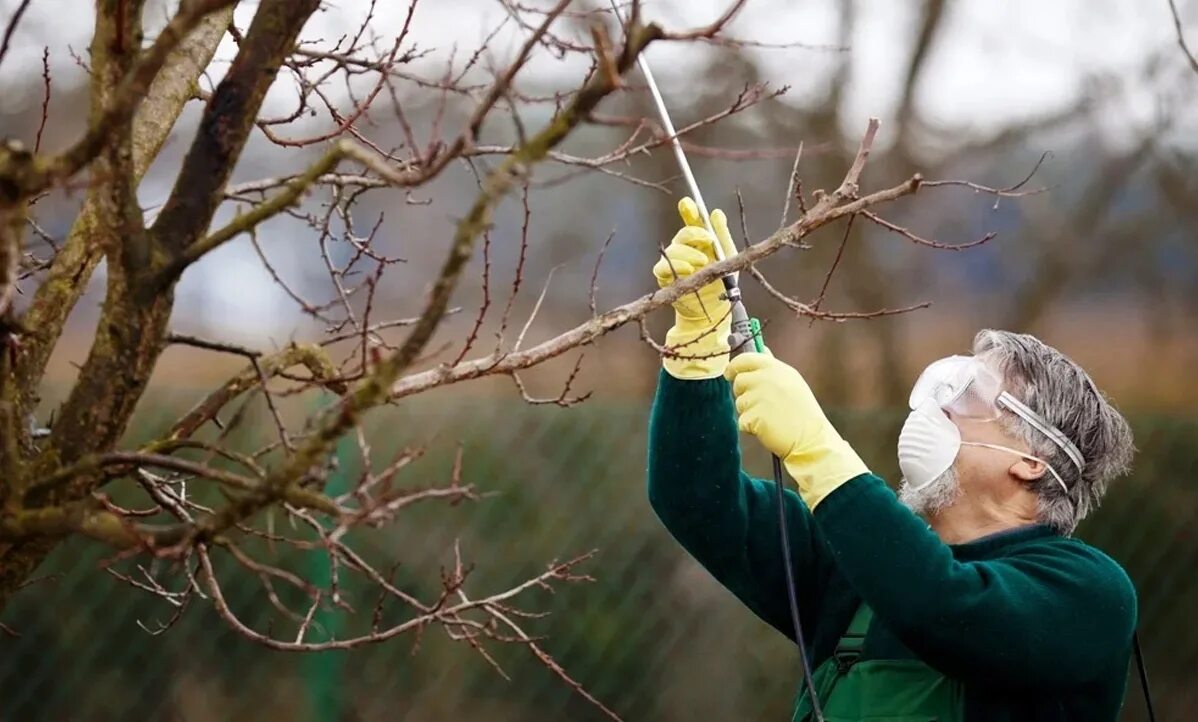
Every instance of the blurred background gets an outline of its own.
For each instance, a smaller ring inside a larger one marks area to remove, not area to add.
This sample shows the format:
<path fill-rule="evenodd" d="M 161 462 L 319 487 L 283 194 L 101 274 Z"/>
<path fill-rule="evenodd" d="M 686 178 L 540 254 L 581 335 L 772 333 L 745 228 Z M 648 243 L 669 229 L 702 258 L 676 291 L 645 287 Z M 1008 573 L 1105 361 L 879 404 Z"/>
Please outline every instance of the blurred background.
<path fill-rule="evenodd" d="M 897 481 L 894 446 L 911 382 L 928 361 L 968 349 L 973 333 L 985 326 L 1034 333 L 1080 362 L 1133 422 L 1139 453 L 1133 475 L 1114 484 L 1103 507 L 1079 532 L 1125 565 L 1140 591 L 1140 622 L 1160 720 L 1198 717 L 1198 584 L 1198 486 L 1198 322 L 1198 160 L 1195 145 L 1198 74 L 1179 47 L 1167 0 L 1032 2 L 750 0 L 730 33 L 757 44 L 659 44 L 647 52 L 679 126 L 710 116 L 757 82 L 790 90 L 686 136 L 707 204 L 728 210 L 738 243 L 744 243 L 737 192 L 750 241 L 777 229 L 797 148 L 804 192 L 837 187 L 872 115 L 883 121 L 864 190 L 895 185 L 914 173 L 1001 188 L 1020 183 L 1045 192 L 1001 200 L 962 187 L 930 188 L 881 210 L 882 216 L 926 238 L 957 244 L 997 232 L 985 245 L 958 252 L 929 249 L 868 223 L 831 226 L 760 264 L 770 282 L 803 301 L 816 299 L 836 262 L 821 308 L 864 312 L 928 302 L 929 307 L 900 316 L 841 322 L 799 320 L 745 277 L 746 297 L 776 353 L 800 366 L 847 436 L 877 471 Z M 551 615 L 530 625 L 574 679 L 627 720 L 787 720 L 798 677 L 793 647 L 758 621 L 682 552 L 655 519 L 644 495 L 645 431 L 659 360 L 629 327 L 588 348 L 576 389 L 594 396 L 573 408 L 527 406 L 508 380 L 473 382 L 405 400 L 374 415 L 369 431 L 376 452 L 422 443 L 430 449 L 402 478 L 413 486 L 447 479 L 460 443 L 464 478 L 489 494 L 475 504 L 423 507 L 359 543 L 378 562 L 401 561 L 396 583 L 433 592 L 459 538 L 481 589 L 519 581 L 549 562 L 598 549 L 584 570 L 596 580 L 535 599 Z M 172 612 L 98 569 L 104 549 L 75 541 L 62 546 L 0 620 L 0 720 L 300 720 L 601 719 L 599 713 L 519 647 L 493 650 L 507 677 L 439 631 L 351 652 L 296 655 L 266 650 L 233 633 L 206 608 L 189 609 L 176 627 L 158 637 L 146 632 Z M 556 268 L 528 342 L 546 339 L 587 319 L 591 271 L 609 233 L 616 232 L 597 278 L 600 311 L 652 290 L 650 267 L 679 224 L 673 205 L 685 191 L 669 153 L 659 149 L 617 169 L 663 188 L 569 167 L 542 166 L 531 197 L 528 257 L 515 307 L 521 321 Z M 322 333 L 244 239 L 225 246 L 188 271 L 179 290 L 174 329 L 269 351 Z M 31 141 L 41 118 L 43 48 L 49 48 L 53 88 L 45 148 L 62 147 L 83 125 L 90 2 L 35 0 L 0 72 L 0 125 L 3 135 Z M 465 166 L 408 195 L 376 193 L 357 206 L 364 231 L 383 218 L 378 242 L 408 261 L 389 275 L 375 302 L 391 318 L 414 312 L 454 222 L 474 196 L 475 178 Z M 242 367 L 233 357 L 173 348 L 163 355 L 130 441 L 160 433 L 185 408 Z M 412 39 L 428 52 L 412 69 L 432 77 L 454 56 L 459 64 L 507 15 L 493 0 L 424 0 L 414 16 Z M 284 217 L 258 235 L 262 253 L 289 288 L 320 301 L 334 294 L 311 228 Z M 47 410 L 64 394 L 89 344 L 104 283 L 99 272 L 57 351 L 45 392 Z M 493 236 L 492 279 L 508 290 L 518 261 L 522 210 L 517 199 L 501 208 Z M 197 116 L 193 106 L 140 189 L 147 214 L 164 198 Z M 520 82 L 522 93 L 545 96 L 575 88 L 585 68 L 541 53 Z M 313 155 L 285 150 L 253 139 L 234 182 L 299 170 Z M 303 34 L 313 40 L 353 31 L 371 9 L 365 0 L 331 1 Z M 646 15 L 675 30 L 711 22 L 725 2 L 646 2 Z M 482 262 L 453 299 L 462 308 L 437 337 L 461 345 L 482 297 Z M 564 150 L 579 156 L 600 156 L 625 140 L 625 129 L 594 125 L 573 136 Z M 68 193 L 39 203 L 39 223 L 52 238 L 65 234 L 81 199 Z M 555 397 L 575 360 L 568 355 L 527 374 L 531 393 Z M 247 619 L 269 611 L 257 579 L 229 580 Z M 501 65 L 524 35 L 512 24 L 497 33 L 479 73 Z M 635 88 L 600 107 L 606 116 L 650 115 L 649 99 Z M 412 123 L 427 129 L 437 111 L 435 92 L 412 88 Z M 384 2 L 374 9 L 376 31 L 394 35 L 408 4 Z M 373 114 L 369 134 L 386 145 L 401 135 L 391 114 Z M 1178 0 L 1186 37 L 1198 44 L 1198 4 Z M 1144 720 L 1138 683 L 1132 678 L 1123 719 Z M 280 82 L 267 113 L 286 114 L 290 87 Z M 218 80 L 235 47 L 227 39 L 207 83 Z M 531 128 L 552 110 L 542 103 L 521 112 Z M 767 473 L 765 454 L 744 443 L 753 470 Z M 358 622 L 331 614 L 322 623 L 332 633 Z M 670 320 L 663 311 L 650 326 L 660 340 Z M 447 117 L 458 122 L 470 106 L 450 103 Z M 512 131 L 496 125 L 485 130 L 498 143 Z M 18 4 L 0 0 L 0 25 Z M 236 22 L 249 21 L 254 4 L 242 3 Z"/>

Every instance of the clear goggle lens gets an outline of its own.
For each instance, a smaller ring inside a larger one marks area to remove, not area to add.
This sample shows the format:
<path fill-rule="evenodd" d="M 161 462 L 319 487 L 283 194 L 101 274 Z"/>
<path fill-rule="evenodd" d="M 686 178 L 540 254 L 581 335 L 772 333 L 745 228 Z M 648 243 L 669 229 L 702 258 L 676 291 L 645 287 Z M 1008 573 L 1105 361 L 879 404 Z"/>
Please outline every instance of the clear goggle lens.
<path fill-rule="evenodd" d="M 966 356 L 953 356 L 936 361 L 928 366 L 915 383 L 909 401 L 911 409 L 917 408 L 930 398 L 944 411 L 955 417 L 979 420 L 993 420 L 999 418 L 1001 412 L 997 401 L 1003 389 L 1001 379 L 975 358 Z"/>

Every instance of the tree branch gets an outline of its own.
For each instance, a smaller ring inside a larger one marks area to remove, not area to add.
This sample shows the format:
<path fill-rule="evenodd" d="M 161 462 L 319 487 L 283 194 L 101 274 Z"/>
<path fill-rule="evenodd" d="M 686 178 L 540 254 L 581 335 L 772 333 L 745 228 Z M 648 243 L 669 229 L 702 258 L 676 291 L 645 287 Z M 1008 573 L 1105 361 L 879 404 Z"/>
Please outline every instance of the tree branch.
<path fill-rule="evenodd" d="M 186 156 L 173 188 L 151 230 L 154 241 L 171 255 L 180 256 L 207 228 L 223 197 L 218 191 L 227 183 L 256 119 L 259 108 L 282 63 L 294 47 L 296 38 L 306 21 L 319 6 L 319 0 L 263 0 L 231 66 L 207 103 L 198 131 Z"/>
<path fill-rule="evenodd" d="M 15 11 L 12 14 L 3 34 L 2 40 L 0 40 L 0 63 L 2 63 L 6 56 L 10 47 L 11 40 L 19 25 L 23 16 L 31 4 L 31 0 L 21 0 Z"/>
<path fill-rule="evenodd" d="M 98 188 L 93 188 L 71 227 L 62 248 L 56 255 L 46 278 L 38 288 L 21 322 L 26 331 L 25 342 L 16 368 L 17 384 L 23 395 L 21 407 L 27 414 L 36 406 L 38 390 L 45 367 L 65 325 L 68 316 L 87 287 L 89 278 L 102 257 L 99 225 L 100 203 Z M 152 85 L 133 122 L 133 166 L 134 182 L 138 182 L 164 145 L 186 102 L 192 97 L 196 82 L 211 60 L 232 18 L 232 7 L 207 15 L 186 40 L 176 48 Z"/>
<path fill-rule="evenodd" d="M 263 377 L 270 378 L 291 367 L 301 365 L 308 369 L 314 379 L 328 383 L 333 391 L 343 394 L 346 390 L 344 384 L 335 380 L 336 372 L 322 347 L 309 345 L 293 345 L 275 354 L 257 359 L 257 368 L 252 366 L 228 381 L 200 402 L 174 424 L 165 438 L 170 439 L 190 438 L 204 423 L 215 419 L 218 413 L 231 401 L 260 384 Z"/>
<path fill-rule="evenodd" d="M 1186 57 L 1194 71 L 1198 73 L 1198 59 L 1190 49 L 1185 38 L 1178 8 L 1176 4 L 1175 0 L 1168 0 L 1170 9 L 1176 32 L 1178 45 Z"/>
<path fill-rule="evenodd" d="M 145 98 L 153 82 L 175 48 L 206 15 L 234 4 L 237 0 L 184 0 L 179 9 L 149 48 L 144 51 L 115 92 L 109 104 L 99 116 L 91 121 L 83 137 L 61 154 L 47 158 L 31 157 L 27 163 L 0 168 L 0 176 L 8 176 L 7 182 L 15 184 L 16 194 L 5 193 L 0 202 L 13 202 L 35 195 L 75 174 L 99 155 L 112 138 L 120 135 L 120 129 L 131 122 L 139 105 Z"/>
<path fill-rule="evenodd" d="M 681 41 L 703 39 L 710 39 L 720 32 L 746 4 L 746 0 L 735 0 L 718 18 L 709 25 L 687 31 L 675 32 L 665 32 L 661 35 L 663 40 Z"/>
<path fill-rule="evenodd" d="M 568 350 L 594 341 L 603 335 L 693 292 L 729 273 L 744 270 L 782 248 L 799 242 L 816 230 L 838 219 L 861 213 L 867 209 L 914 193 L 922 186 L 922 177 L 916 175 L 901 184 L 860 197 L 859 182 L 878 128 L 878 120 L 871 119 L 854 161 L 839 188 L 831 194 L 823 194 L 817 203 L 795 223 L 780 229 L 764 240 L 743 249 L 735 256 L 710 264 L 699 271 L 664 288 L 598 315 L 549 340 L 525 350 L 511 353 L 496 352 L 488 356 L 453 366 L 412 374 L 397 381 L 391 388 L 391 399 L 397 399 L 444 385 L 495 374 L 507 374 L 536 365 Z"/>
<path fill-rule="evenodd" d="M 914 113 L 914 100 L 920 77 L 937 33 L 942 24 L 946 4 L 945 0 L 926 0 L 924 4 L 923 15 L 914 47 L 907 69 L 897 113 L 898 129 L 900 136 L 909 136 Z"/>
<path fill-rule="evenodd" d="M 267 479 L 263 493 L 246 496 L 233 502 L 213 516 L 201 520 L 191 533 L 197 542 L 209 539 L 275 501 L 283 490 L 301 478 L 325 456 L 337 439 L 357 422 L 363 413 L 387 400 L 392 386 L 403 371 L 418 358 L 440 323 L 461 272 L 472 255 L 474 243 L 490 222 L 492 210 L 517 182 L 525 178 L 534 164 L 544 159 L 552 148 L 564 140 L 614 88 L 606 74 L 593 74 L 568 104 L 538 133 L 486 177 L 481 192 L 464 218 L 459 222 L 449 251 L 418 320 L 398 351 L 382 360 L 368 378 L 359 385 L 286 462 Z M 619 72 L 626 72 L 639 53 L 662 32 L 656 25 L 631 28 L 626 39 L 627 50 L 621 54 Z M 548 27 L 547 21 L 538 31 L 543 34 Z"/>
<path fill-rule="evenodd" d="M 348 141 L 338 141 L 320 159 L 301 174 L 286 182 L 285 189 L 266 201 L 254 205 L 249 211 L 239 214 L 225 225 L 187 247 L 163 270 L 159 283 L 163 283 L 178 277 L 190 265 L 215 248 L 243 233 L 250 231 L 258 225 L 291 207 L 305 194 L 319 177 L 331 171 L 345 154 L 345 147 Z"/>
<path fill-rule="evenodd" d="M 95 509 L 94 505 L 75 502 L 70 504 L 10 512 L 0 515 L 0 540 L 11 542 L 38 540 L 55 540 L 78 533 L 117 548 L 144 547 L 144 539 L 134 531 L 133 526 L 119 515 L 109 511 Z"/>
<path fill-rule="evenodd" d="M 149 451 L 136 452 L 112 452 L 85 458 L 78 463 L 39 480 L 28 489 L 29 495 L 41 494 L 81 476 L 88 476 L 105 469 L 115 466 L 120 474 L 126 474 L 137 469 L 150 468 L 166 469 L 187 474 L 193 477 L 209 479 L 243 492 L 257 492 L 261 490 L 261 481 L 253 478 L 215 468 L 202 464 Z M 283 498 L 286 502 L 302 508 L 310 508 L 335 516 L 340 515 L 340 509 L 332 500 L 320 493 L 296 487 L 286 489 Z M 149 449 L 169 450 L 172 445 L 169 441 L 150 445 Z"/>
<path fill-rule="evenodd" d="M 106 203 L 114 210 L 105 216 L 113 245 L 106 249 L 110 262 L 108 290 L 96 336 L 76 382 L 61 409 L 61 419 L 35 464 L 41 472 L 76 462 L 87 454 L 108 451 L 123 433 L 162 350 L 173 305 L 173 282 L 159 285 L 154 270 L 187 245 L 206 228 L 222 196 L 218 192 L 236 162 L 269 85 L 307 18 L 316 8 L 320 0 L 264 0 L 234 62 L 207 107 L 199 129 L 167 204 L 151 232 L 144 230 L 134 195 L 121 191 L 129 185 L 108 183 Z M 70 494 L 87 493 L 87 480 L 81 480 L 67 489 Z M 121 167 L 119 177 L 131 176 L 131 165 L 118 156 L 129 168 Z M 199 0 L 187 8 L 206 5 Z"/>

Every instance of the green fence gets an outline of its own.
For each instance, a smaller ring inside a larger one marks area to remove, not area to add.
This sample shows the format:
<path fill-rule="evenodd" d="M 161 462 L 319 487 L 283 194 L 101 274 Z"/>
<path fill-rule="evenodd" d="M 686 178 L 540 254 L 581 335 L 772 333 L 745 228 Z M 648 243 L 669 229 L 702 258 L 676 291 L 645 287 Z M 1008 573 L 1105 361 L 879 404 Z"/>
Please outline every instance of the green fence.
<path fill-rule="evenodd" d="M 532 593 L 526 605 L 552 614 L 526 624 L 570 674 L 626 720 L 788 720 L 798 661 L 791 645 L 755 619 L 681 551 L 655 519 L 644 494 L 646 406 L 588 404 L 569 410 L 476 399 L 443 397 L 386 413 L 371 431 L 376 452 L 435 437 L 433 448 L 402 477 L 412 485 L 447 480 L 459 441 L 464 453 L 464 479 L 491 494 L 479 501 L 455 506 L 428 504 L 414 509 L 393 526 L 356 540 L 375 561 L 402 560 L 395 584 L 429 594 L 440 585 L 439 568 L 451 563 L 454 539 L 474 566 L 466 591 L 496 590 L 540 571 L 548 561 L 599 550 L 584 569 L 596 581 Z M 0 722 L 145 720 L 184 721 L 294 720 L 298 722 L 488 720 L 592 720 L 604 717 L 516 644 L 491 647 L 507 681 L 476 652 L 433 628 L 418 641 L 410 636 L 352 651 L 304 655 L 268 650 L 234 633 L 204 604 L 194 604 L 171 630 L 156 637 L 146 632 L 172 613 L 161 601 L 122 584 L 96 567 L 104 550 L 86 542 L 65 543 L 38 573 L 47 578 L 21 591 L 0 619 L 19 637 L 0 632 Z M 1142 632 L 1162 721 L 1198 719 L 1198 586 L 1192 579 L 1198 556 L 1194 525 L 1198 517 L 1198 423 L 1173 419 L 1134 419 L 1140 453 L 1135 474 L 1115 485 L 1102 509 L 1080 533 L 1124 564 L 1140 589 Z M 895 478 L 894 446 L 900 414 L 840 414 L 837 422 L 874 468 Z M 231 605 L 265 628 L 269 606 L 257 578 L 227 578 Z M 1138 687 L 1131 685 L 1124 720 L 1144 720 Z M 352 632 L 355 622 L 331 616 L 322 620 L 322 633 Z M 751 467 L 764 472 L 766 457 L 748 443 Z M 369 590 L 346 588 L 351 597 Z"/>

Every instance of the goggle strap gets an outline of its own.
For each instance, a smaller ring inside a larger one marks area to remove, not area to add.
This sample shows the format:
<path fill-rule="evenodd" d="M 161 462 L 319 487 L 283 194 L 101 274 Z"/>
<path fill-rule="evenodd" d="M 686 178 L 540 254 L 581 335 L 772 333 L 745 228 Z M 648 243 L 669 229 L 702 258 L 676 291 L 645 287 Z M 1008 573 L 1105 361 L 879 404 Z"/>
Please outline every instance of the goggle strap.
<path fill-rule="evenodd" d="M 1060 448 L 1064 451 L 1080 472 L 1084 469 L 1084 458 L 1076 446 L 1058 429 L 1050 424 L 1042 417 L 1008 392 L 1002 391 L 997 400 L 1050 439 Z"/>

